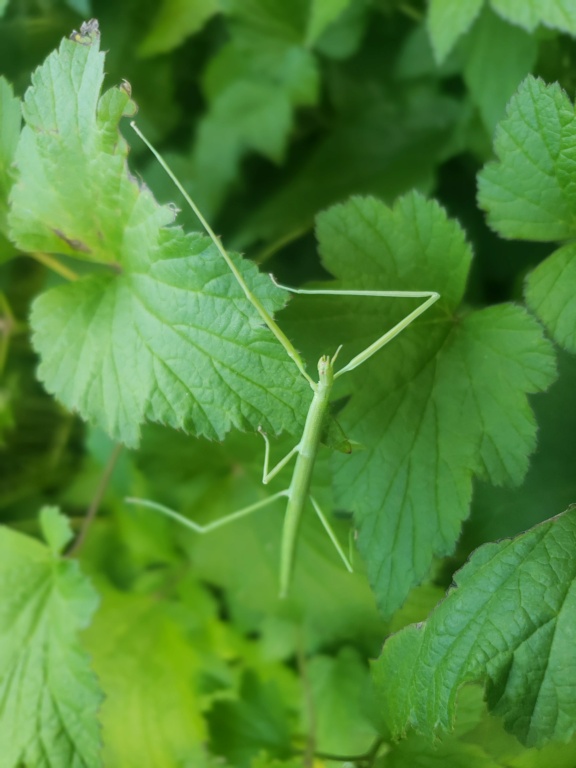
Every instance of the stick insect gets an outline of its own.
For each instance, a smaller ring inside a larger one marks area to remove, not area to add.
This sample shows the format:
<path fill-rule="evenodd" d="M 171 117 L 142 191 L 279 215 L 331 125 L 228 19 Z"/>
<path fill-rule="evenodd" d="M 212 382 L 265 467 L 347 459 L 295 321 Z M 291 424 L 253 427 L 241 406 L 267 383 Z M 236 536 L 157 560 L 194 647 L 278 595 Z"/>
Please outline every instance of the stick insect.
<path fill-rule="evenodd" d="M 231 271 L 248 300 L 283 347 L 311 388 L 312 396 L 301 439 L 277 465 L 270 470 L 270 441 L 262 429 L 258 429 L 265 443 L 262 483 L 267 484 L 296 456 L 291 482 L 287 488 L 209 524 L 200 525 L 163 505 L 146 499 L 126 498 L 127 503 L 138 504 L 161 512 L 199 534 L 207 533 L 251 514 L 282 498 L 287 499 L 281 542 L 279 582 L 279 596 L 284 599 L 288 595 L 294 563 L 298 529 L 303 511 L 309 500 L 347 570 L 352 573 L 352 567 L 337 538 L 326 516 L 310 492 L 313 470 L 327 416 L 331 391 L 335 380 L 358 367 L 385 346 L 441 297 L 435 291 L 408 291 L 301 289 L 281 285 L 271 276 L 276 286 L 293 294 L 326 295 L 390 298 L 417 298 L 425 301 L 341 368 L 335 371 L 335 365 L 341 346 L 332 357 L 324 355 L 318 360 L 318 381 L 314 380 L 307 372 L 301 356 L 258 299 L 251 291 L 215 233 L 159 153 L 132 121 L 131 126 L 157 159 L 195 214 Z"/>

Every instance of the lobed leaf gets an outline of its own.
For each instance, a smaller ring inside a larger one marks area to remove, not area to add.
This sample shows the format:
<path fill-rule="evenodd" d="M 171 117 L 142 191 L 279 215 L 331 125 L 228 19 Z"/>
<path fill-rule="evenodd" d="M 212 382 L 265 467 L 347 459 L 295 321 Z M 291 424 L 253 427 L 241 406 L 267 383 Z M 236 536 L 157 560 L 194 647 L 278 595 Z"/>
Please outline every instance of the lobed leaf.
<path fill-rule="evenodd" d="M 102 697 L 96 678 L 90 668 L 89 659 L 78 640 L 78 631 L 87 626 L 97 606 L 97 595 L 74 561 L 59 558 L 54 536 L 49 548 L 37 541 L 7 528 L 0 528 L 0 627 L 0 742 L 2 749 L 0 760 L 3 768 L 97 768 L 100 764 L 100 730 L 96 716 Z M 44 509 L 42 513 L 45 526 L 54 531 L 66 528 L 68 522 L 53 509 Z"/>
<path fill-rule="evenodd" d="M 457 690 L 466 682 L 486 679 L 486 695 L 490 711 L 503 717 L 505 727 L 528 746 L 539 746 L 551 739 L 566 740 L 574 733 L 576 718 L 576 661 L 574 637 L 574 623 L 576 571 L 573 553 L 576 542 L 576 512 L 573 508 L 513 539 L 480 547 L 455 577 L 455 585 L 425 623 L 409 627 L 387 640 L 382 655 L 372 668 L 376 690 L 386 721 L 397 736 L 410 726 L 430 737 L 438 730 L 446 730 L 452 726 Z"/>
<path fill-rule="evenodd" d="M 80 280 L 46 291 L 35 301 L 32 312 L 33 342 L 41 357 L 39 374 L 47 389 L 68 406 L 106 430 L 115 439 L 136 446 L 143 420 L 155 421 L 220 439 L 231 428 L 264 425 L 272 431 L 298 428 L 301 410 L 310 400 L 306 384 L 268 331 L 209 240 L 167 226 L 173 219 L 172 209 L 158 206 L 149 191 L 138 184 L 126 170 L 126 145 L 118 132 L 118 121 L 130 103 L 126 87 L 114 88 L 100 97 L 105 57 L 98 51 L 98 37 L 93 32 L 87 43 L 68 40 L 36 72 L 24 102 L 26 122 L 16 156 L 20 177 L 12 192 L 11 235 L 22 249 L 66 253 L 102 266 Z M 284 305 L 284 295 L 253 267 L 236 260 L 241 271 L 270 313 Z"/>
<path fill-rule="evenodd" d="M 558 84 L 547 86 L 540 80 L 528 76 L 510 103 L 506 119 L 500 124 L 495 141 L 497 160 L 488 164 L 479 175 L 479 203 L 487 211 L 489 224 L 503 237 L 546 241 L 573 239 L 576 232 L 576 185 L 573 172 L 576 161 L 576 119 L 573 105 Z M 539 316 L 556 340 L 570 351 L 576 351 L 576 298 L 572 287 L 576 270 L 573 246 L 567 245 L 557 251 L 532 272 L 526 284 L 526 301 Z"/>
<path fill-rule="evenodd" d="M 318 216 L 317 234 L 324 264 L 338 279 L 337 287 L 440 291 L 442 300 L 361 368 L 355 379 L 354 390 L 339 419 L 346 433 L 366 449 L 333 460 L 337 506 L 353 510 L 359 528 L 358 545 L 367 565 L 368 575 L 381 609 L 388 616 L 403 602 L 411 586 L 425 578 L 434 557 L 451 552 L 470 507 L 472 477 L 477 474 L 495 483 L 520 483 L 527 469 L 528 457 L 535 447 L 536 426 L 526 395 L 546 388 L 555 376 L 554 354 L 536 322 L 521 308 L 508 304 L 473 312 L 458 311 L 471 258 L 462 230 L 438 206 L 414 193 L 401 198 L 391 210 L 375 199 L 355 198 Z M 325 318 L 320 340 L 334 344 L 334 326 L 348 356 L 363 347 L 413 309 L 417 301 L 393 299 L 336 300 L 332 297 L 314 297 L 314 316 Z M 299 309 L 302 325 L 310 319 Z"/>

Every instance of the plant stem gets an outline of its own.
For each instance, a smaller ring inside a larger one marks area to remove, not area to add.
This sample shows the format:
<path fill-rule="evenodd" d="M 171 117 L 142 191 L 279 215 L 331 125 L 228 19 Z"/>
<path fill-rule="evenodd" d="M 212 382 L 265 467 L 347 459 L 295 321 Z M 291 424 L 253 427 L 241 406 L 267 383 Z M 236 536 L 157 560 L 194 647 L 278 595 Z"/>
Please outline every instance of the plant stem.
<path fill-rule="evenodd" d="M 50 255 L 42 252 L 35 252 L 28 254 L 34 259 L 66 279 L 70 281 L 75 281 L 79 279 L 79 275 L 72 270 L 61 263 L 56 259 Z"/>
<path fill-rule="evenodd" d="M 85 541 L 89 529 L 99 510 L 102 500 L 110 481 L 111 476 L 123 447 L 122 444 L 116 444 L 110 456 L 102 474 L 95 493 L 84 518 L 78 535 L 74 543 L 67 553 L 67 557 L 77 556 Z"/>

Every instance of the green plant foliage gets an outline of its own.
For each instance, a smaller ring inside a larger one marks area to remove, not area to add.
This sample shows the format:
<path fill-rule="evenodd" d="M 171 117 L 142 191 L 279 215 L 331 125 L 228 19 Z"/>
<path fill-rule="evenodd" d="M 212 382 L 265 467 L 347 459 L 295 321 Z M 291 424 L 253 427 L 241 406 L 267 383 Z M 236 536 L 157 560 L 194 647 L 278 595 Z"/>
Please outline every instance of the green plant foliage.
<path fill-rule="evenodd" d="M 26 122 L 15 158 L 20 172 L 12 197 L 11 235 L 22 249 L 66 253 L 110 267 L 43 294 L 35 304 L 31 322 L 35 331 L 34 342 L 43 359 L 39 374 L 49 388 L 68 406 L 105 429 L 116 439 L 135 446 L 143 420 L 160 421 L 213 437 L 222 437 L 229 427 L 264 424 L 273 431 L 297 422 L 294 405 L 305 390 L 266 331 L 254 329 L 258 317 L 209 241 L 168 227 L 174 212 L 158 206 L 150 194 L 130 177 L 125 164 L 126 145 L 117 132 L 117 121 L 125 111 L 129 96 L 125 88 L 111 89 L 98 102 L 104 62 L 95 37 L 88 45 L 67 40 L 36 74 L 34 86 L 27 92 L 24 104 Z M 280 307 L 283 299 L 267 279 L 247 270 L 247 280 L 257 287 L 270 312 Z M 224 386 L 219 405 L 207 381 L 215 374 Z M 57 113 L 56 104 L 75 104 L 74 117 Z M 95 192 L 89 181 L 100 190 L 109 189 L 109 198 Z M 81 359 L 81 377 L 70 376 Z M 239 396 L 238 387 L 252 390 Z M 219 344 L 223 353 L 217 363 Z M 92 204 L 97 193 L 100 204 Z"/>
<path fill-rule="evenodd" d="M 105 764 L 134 768 L 147 764 L 169 768 L 175 764 L 192 765 L 194 760 L 200 761 L 204 752 L 202 742 L 205 737 L 205 728 L 201 713 L 201 700 L 195 693 L 194 679 L 199 675 L 199 657 L 186 639 L 183 629 L 163 604 L 146 596 L 123 594 L 105 585 L 101 585 L 102 604 L 91 627 L 84 635 L 84 642 L 90 653 L 94 668 L 106 695 L 100 711 L 104 749 L 103 755 Z"/>
<path fill-rule="evenodd" d="M 456 692 L 466 682 L 487 678 L 486 696 L 490 709 L 503 717 L 506 728 L 527 744 L 539 746 L 552 738 L 566 740 L 574 733 L 576 701 L 575 697 L 573 624 L 574 562 L 572 553 L 576 537 L 576 514 L 572 509 L 514 539 L 483 546 L 475 552 L 470 561 L 455 577 L 455 586 L 424 624 L 412 626 L 390 638 L 373 670 L 377 691 L 386 721 L 394 733 L 399 734 L 410 726 L 430 735 L 437 729 L 448 729 L 453 721 Z"/>
<path fill-rule="evenodd" d="M 555 376 L 554 356 L 538 325 L 521 309 L 508 304 L 476 312 L 459 311 L 471 255 L 462 230 L 435 204 L 413 194 L 400 199 L 392 210 L 375 200 L 354 199 L 319 216 L 317 231 L 323 262 L 339 279 L 341 285 L 358 287 L 395 285 L 400 289 L 420 284 L 422 272 L 441 291 L 442 299 L 415 330 L 402 333 L 386 356 L 386 366 L 376 359 L 362 368 L 357 388 L 340 417 L 343 428 L 366 449 L 342 460 L 334 457 L 337 502 L 354 510 L 359 529 L 358 546 L 366 561 L 369 577 L 382 610 L 387 616 L 401 605 L 411 587 L 427 575 L 433 556 L 451 552 L 470 503 L 472 474 L 477 473 L 497 484 L 522 482 L 535 441 L 535 426 L 525 393 L 547 388 Z M 386 328 L 407 311 L 390 304 L 381 308 L 381 317 L 364 301 L 336 307 L 346 341 L 366 338 L 377 323 Z M 314 311 L 320 308 L 331 317 L 329 298 L 322 302 L 316 297 Z M 496 385 L 490 371 L 502 371 Z"/>
<path fill-rule="evenodd" d="M 489 224 L 504 237 L 544 241 L 572 239 L 575 231 L 574 198 L 571 182 L 572 165 L 575 152 L 576 128 L 573 105 L 557 84 L 547 86 L 541 81 L 530 77 L 526 79 L 509 105 L 507 118 L 500 124 L 495 143 L 498 160 L 487 165 L 479 176 L 479 202 L 487 210 Z M 526 298 L 529 305 L 542 320 L 558 342 L 572 352 L 576 351 L 576 301 L 573 289 L 576 279 L 576 259 L 573 244 L 568 244 L 559 248 L 530 275 L 526 287 Z M 519 141 L 524 150 L 518 152 Z"/>
<path fill-rule="evenodd" d="M 573 600 L 576 480 L 574 212 L 576 31 L 573 2 L 502 0 L 94 0 L 0 2 L 0 768 L 535 768 L 576 766 L 576 696 Z M 261 425 L 270 435 L 270 467 L 299 444 L 312 390 L 249 297 L 255 296 L 297 349 L 314 379 L 320 355 L 338 355 L 338 369 L 415 309 L 418 299 L 289 294 L 269 280 L 270 271 L 282 285 L 317 289 L 439 291 L 441 299 L 368 361 L 336 381 L 310 487 L 355 570 L 348 574 L 310 505 L 301 517 L 289 596 L 277 598 L 285 497 L 204 537 L 127 498 L 137 496 L 167 505 L 197 524 L 208 524 L 290 487 L 291 463 L 263 487 Z M 164 171 L 128 125 L 131 118 L 163 153 L 227 248 L 249 289 L 246 294 L 190 210 Z"/>
<path fill-rule="evenodd" d="M 95 768 L 99 765 L 100 729 L 96 715 L 102 696 L 87 655 L 79 643 L 78 632 L 89 624 L 98 602 L 96 593 L 87 579 L 81 574 L 77 562 L 62 559 L 60 552 L 70 535 L 69 524 L 56 508 L 44 508 L 39 515 L 49 546 L 4 527 L 0 528 L 0 580 L 2 599 L 0 603 L 0 742 L 2 746 L 1 764 L 3 768 L 65 766 Z"/>

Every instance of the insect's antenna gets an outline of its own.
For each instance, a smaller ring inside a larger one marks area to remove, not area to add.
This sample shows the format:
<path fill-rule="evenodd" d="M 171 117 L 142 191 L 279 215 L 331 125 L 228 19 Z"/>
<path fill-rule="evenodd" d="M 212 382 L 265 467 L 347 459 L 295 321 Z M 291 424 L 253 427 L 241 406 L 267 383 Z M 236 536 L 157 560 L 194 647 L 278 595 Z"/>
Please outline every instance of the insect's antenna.
<path fill-rule="evenodd" d="M 133 121 L 129 124 L 156 158 L 164 170 L 180 192 L 195 214 L 228 266 L 246 297 L 258 312 L 267 326 L 284 348 L 289 356 L 297 366 L 300 372 L 314 389 L 315 384 L 306 371 L 299 355 L 291 343 L 258 299 L 250 290 L 244 279 L 222 244 L 220 240 L 166 162 Z"/>

